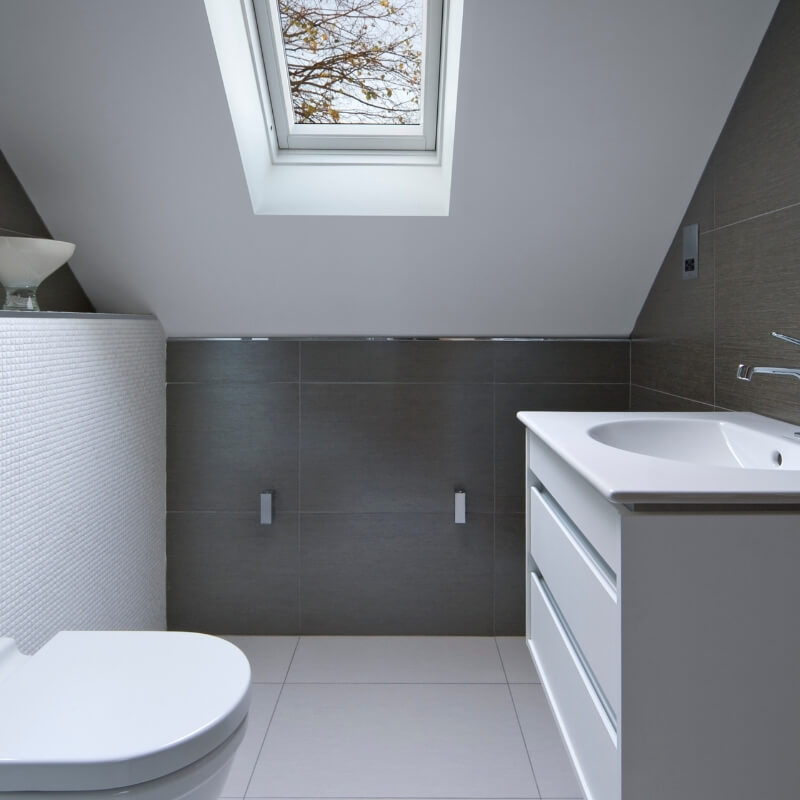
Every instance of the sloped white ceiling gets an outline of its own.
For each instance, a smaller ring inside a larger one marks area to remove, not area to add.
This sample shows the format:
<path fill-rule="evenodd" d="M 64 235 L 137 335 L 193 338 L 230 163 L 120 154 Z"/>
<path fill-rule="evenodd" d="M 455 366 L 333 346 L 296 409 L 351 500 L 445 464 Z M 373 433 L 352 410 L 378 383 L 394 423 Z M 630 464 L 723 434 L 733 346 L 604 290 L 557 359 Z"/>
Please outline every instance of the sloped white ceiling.
<path fill-rule="evenodd" d="M 603 336 L 629 333 L 775 8 L 776 0 L 466 0 L 451 209 L 447 218 L 257 217 L 252 213 L 202 0 L 0 0 L 0 145 L 55 237 L 78 243 L 72 267 L 99 311 L 155 312 L 171 336 L 300 335 L 468 335 Z"/>

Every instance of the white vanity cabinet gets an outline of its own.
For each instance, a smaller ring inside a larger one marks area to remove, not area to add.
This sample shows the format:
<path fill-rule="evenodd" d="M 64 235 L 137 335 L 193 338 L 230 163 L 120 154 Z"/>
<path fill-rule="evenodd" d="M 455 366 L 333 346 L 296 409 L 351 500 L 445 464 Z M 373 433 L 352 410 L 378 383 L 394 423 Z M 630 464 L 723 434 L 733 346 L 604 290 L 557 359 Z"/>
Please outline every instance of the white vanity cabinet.
<path fill-rule="evenodd" d="M 719 503 L 614 503 L 529 427 L 527 431 L 527 640 L 544 688 L 587 800 L 747 800 L 800 797 L 800 518 L 795 506 Z"/>

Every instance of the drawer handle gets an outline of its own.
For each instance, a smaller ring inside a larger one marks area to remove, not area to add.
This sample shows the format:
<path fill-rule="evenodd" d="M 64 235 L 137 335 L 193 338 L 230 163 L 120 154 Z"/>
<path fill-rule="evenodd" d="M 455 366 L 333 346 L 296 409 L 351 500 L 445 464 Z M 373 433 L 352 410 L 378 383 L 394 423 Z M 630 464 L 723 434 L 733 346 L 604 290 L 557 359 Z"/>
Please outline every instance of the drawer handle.
<path fill-rule="evenodd" d="M 542 502 L 550 512 L 564 533 L 611 595 L 616 599 L 616 588 L 617 576 L 605 560 L 581 531 L 572 521 L 550 493 L 545 490 L 538 493 Z"/>
<path fill-rule="evenodd" d="M 567 622 L 542 576 L 535 575 L 543 598 L 555 620 L 566 645 L 573 659 L 578 666 L 585 684 L 594 696 L 595 702 L 602 710 L 601 718 L 616 747 L 617 739 L 617 724 L 616 715 Z"/>

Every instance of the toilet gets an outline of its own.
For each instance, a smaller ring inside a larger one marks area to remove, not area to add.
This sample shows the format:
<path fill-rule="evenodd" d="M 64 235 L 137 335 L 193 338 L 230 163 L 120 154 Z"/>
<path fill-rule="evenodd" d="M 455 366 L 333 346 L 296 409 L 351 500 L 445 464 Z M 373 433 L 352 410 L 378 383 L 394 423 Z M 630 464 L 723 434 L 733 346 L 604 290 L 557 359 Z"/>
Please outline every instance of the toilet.
<path fill-rule="evenodd" d="M 221 792 L 234 755 L 244 733 L 249 702 L 250 666 L 242 651 L 223 639 L 196 633 L 138 631 L 64 631 L 57 634 L 32 656 L 21 655 L 13 639 L 0 637 L 0 800 L 66 800 L 72 798 L 143 800 L 216 800 Z"/>

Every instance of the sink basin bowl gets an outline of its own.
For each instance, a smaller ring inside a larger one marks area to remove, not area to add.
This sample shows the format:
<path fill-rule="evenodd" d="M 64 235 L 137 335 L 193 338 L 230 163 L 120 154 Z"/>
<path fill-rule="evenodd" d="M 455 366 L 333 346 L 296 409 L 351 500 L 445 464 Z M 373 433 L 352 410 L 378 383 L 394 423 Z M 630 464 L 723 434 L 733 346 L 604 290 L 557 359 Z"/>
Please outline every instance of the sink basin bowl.
<path fill-rule="evenodd" d="M 652 457 L 696 465 L 751 469 L 782 470 L 800 470 L 800 438 L 796 441 L 786 436 L 774 435 L 720 419 L 625 419 L 599 424 L 588 429 L 587 434 L 596 441 L 613 448 Z"/>

